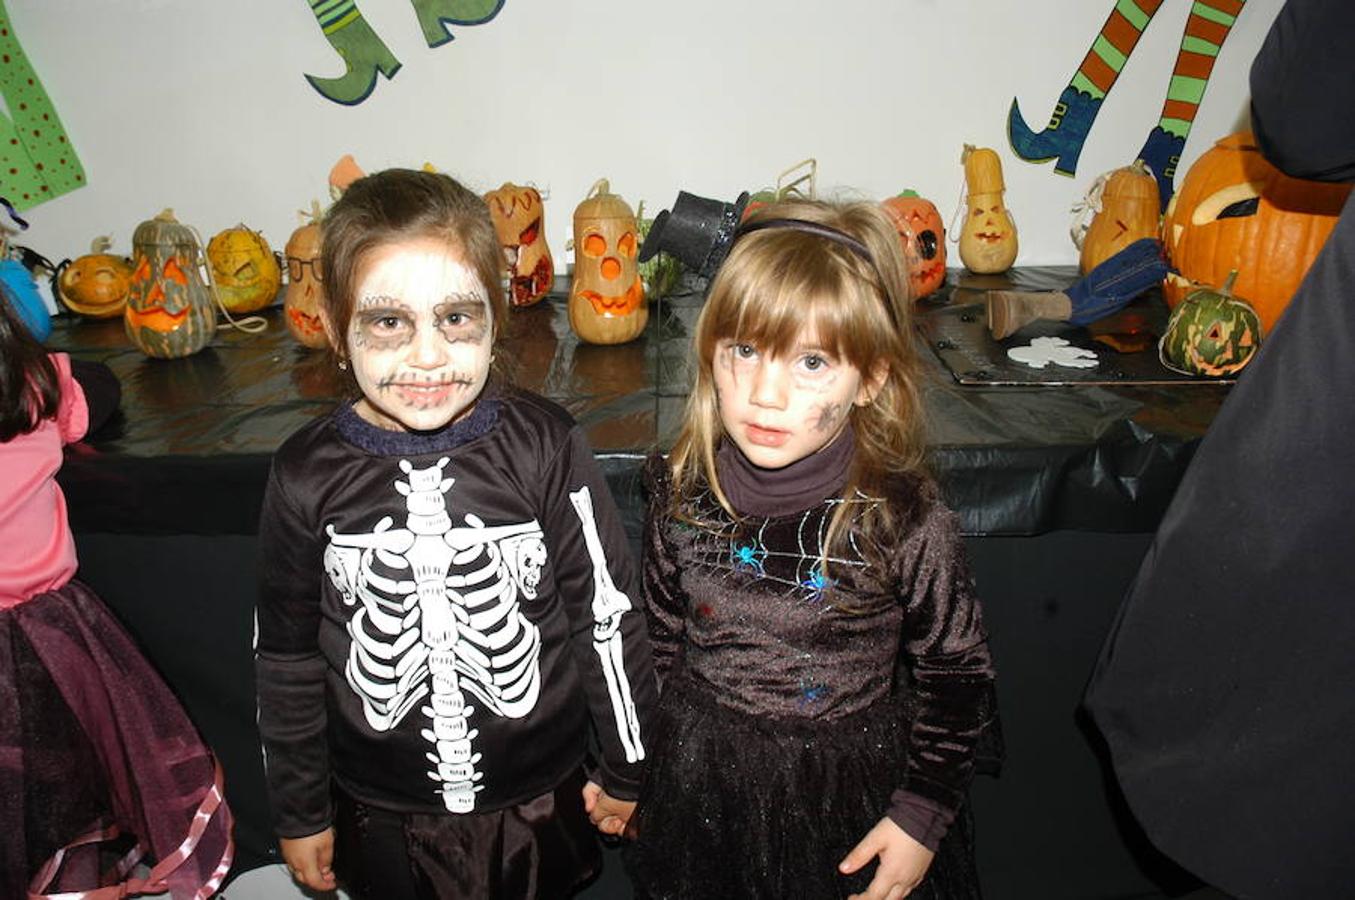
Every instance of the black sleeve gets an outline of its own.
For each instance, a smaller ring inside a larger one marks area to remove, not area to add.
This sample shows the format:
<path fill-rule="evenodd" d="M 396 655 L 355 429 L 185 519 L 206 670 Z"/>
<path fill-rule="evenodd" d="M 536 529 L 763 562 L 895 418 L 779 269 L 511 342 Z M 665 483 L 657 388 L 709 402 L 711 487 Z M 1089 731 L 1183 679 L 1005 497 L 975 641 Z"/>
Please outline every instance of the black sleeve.
<path fill-rule="evenodd" d="M 329 758 L 326 731 L 325 661 L 319 649 L 320 604 L 319 589 L 323 561 L 320 537 L 301 516 L 281 484 L 275 466 L 267 486 L 259 529 L 260 587 L 256 616 L 256 673 L 259 727 L 275 830 L 283 838 L 305 837 L 323 830 L 331 823 Z"/>
<path fill-rule="evenodd" d="M 542 525 L 554 566 L 554 577 L 569 620 L 571 648 L 581 677 L 601 755 L 598 779 L 610 796 L 630 800 L 638 797 L 652 713 L 657 694 L 636 566 L 613 496 L 580 429 L 575 427 L 547 473 Z"/>
<path fill-rule="evenodd" d="M 1289 176 L 1326 181 L 1355 181 L 1355 72 L 1355 4 L 1350 0 L 1288 0 L 1277 16 L 1250 70 L 1252 128 L 1266 158 Z"/>
<path fill-rule="evenodd" d="M 88 410 L 89 423 L 86 434 L 93 435 L 119 409 L 121 396 L 121 384 L 110 368 L 106 364 L 70 358 L 72 376 L 79 384 L 84 393 Z"/>

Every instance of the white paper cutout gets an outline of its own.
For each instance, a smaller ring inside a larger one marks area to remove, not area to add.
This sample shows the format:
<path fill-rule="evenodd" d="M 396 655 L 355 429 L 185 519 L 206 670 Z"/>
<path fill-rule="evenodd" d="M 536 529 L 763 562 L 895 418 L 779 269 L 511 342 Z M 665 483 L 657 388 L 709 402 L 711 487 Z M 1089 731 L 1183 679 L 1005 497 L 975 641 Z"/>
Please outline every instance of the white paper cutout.
<path fill-rule="evenodd" d="M 1034 368 L 1043 368 L 1051 363 L 1059 366 L 1077 368 L 1093 368 L 1099 363 L 1094 351 L 1072 346 L 1066 339 L 1054 337 L 1040 337 L 1033 339 L 1029 345 L 1011 348 L 1006 352 L 1012 360 Z"/>

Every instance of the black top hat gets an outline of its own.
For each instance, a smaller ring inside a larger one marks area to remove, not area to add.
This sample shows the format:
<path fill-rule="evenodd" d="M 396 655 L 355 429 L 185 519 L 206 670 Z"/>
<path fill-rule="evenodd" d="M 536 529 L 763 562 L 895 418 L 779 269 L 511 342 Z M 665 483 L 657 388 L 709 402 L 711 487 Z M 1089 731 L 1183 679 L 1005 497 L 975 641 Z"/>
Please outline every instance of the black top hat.
<path fill-rule="evenodd" d="M 701 197 L 680 190 L 672 210 L 663 210 L 656 217 L 639 251 L 638 258 L 641 263 L 647 261 L 659 252 L 665 252 L 677 258 L 691 270 L 706 278 L 710 278 L 728 253 L 736 230 L 749 200 L 749 192 L 743 192 L 733 204 Z"/>

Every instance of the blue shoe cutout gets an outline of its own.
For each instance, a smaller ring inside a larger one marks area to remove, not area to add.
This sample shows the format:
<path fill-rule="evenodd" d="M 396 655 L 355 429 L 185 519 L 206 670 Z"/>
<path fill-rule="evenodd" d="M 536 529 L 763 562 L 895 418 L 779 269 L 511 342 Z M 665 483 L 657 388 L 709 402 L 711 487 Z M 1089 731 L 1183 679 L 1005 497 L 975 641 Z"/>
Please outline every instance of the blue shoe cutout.
<path fill-rule="evenodd" d="M 1102 99 L 1094 99 L 1087 93 L 1068 86 L 1063 90 L 1045 129 L 1037 134 L 1026 125 L 1015 98 L 1009 111 L 1008 126 L 1009 139 L 1015 153 L 1025 161 L 1042 162 L 1057 157 L 1054 170 L 1067 176 L 1075 173 L 1080 152 L 1102 103 Z"/>
<path fill-rule="evenodd" d="M 1174 192 L 1174 176 L 1184 148 L 1186 138 L 1176 136 L 1166 131 L 1160 126 L 1155 126 L 1152 130 L 1138 156 L 1151 170 L 1158 183 L 1161 212 L 1165 210 Z"/>

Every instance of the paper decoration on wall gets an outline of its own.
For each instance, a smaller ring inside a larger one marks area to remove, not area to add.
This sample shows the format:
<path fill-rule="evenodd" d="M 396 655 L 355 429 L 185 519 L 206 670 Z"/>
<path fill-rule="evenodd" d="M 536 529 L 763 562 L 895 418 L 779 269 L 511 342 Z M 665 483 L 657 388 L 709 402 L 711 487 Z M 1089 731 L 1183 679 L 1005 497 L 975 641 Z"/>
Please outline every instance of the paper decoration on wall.
<path fill-rule="evenodd" d="M 343 105 L 355 105 L 366 99 L 376 87 L 378 73 L 392 79 L 403 65 L 366 21 L 354 0 L 307 0 L 325 37 L 345 62 L 346 70 L 342 76 L 327 78 L 305 75 L 311 85 L 326 98 Z M 494 18 L 506 0 L 411 0 L 426 42 L 431 49 L 454 40 L 449 25 L 465 26 L 483 24 Z"/>
<path fill-rule="evenodd" d="M 1028 127 L 1015 98 L 1008 113 L 1008 133 L 1014 151 L 1024 160 L 1036 163 L 1055 159 L 1055 172 L 1073 176 L 1082 147 L 1100 109 L 1141 36 L 1164 0 L 1116 0 L 1109 16 L 1072 79 L 1061 94 L 1045 130 L 1036 133 Z M 1173 192 L 1174 175 L 1218 54 L 1246 0 L 1193 0 L 1158 124 L 1151 130 L 1138 156 L 1152 171 L 1158 183 L 1160 207 L 1164 209 Z"/>
<path fill-rule="evenodd" d="M 18 42 L 4 3 L 0 0 L 0 92 L 8 109 L 8 117 L 0 113 L 0 193 L 20 211 L 85 185 L 83 170 L 47 94 Z"/>

